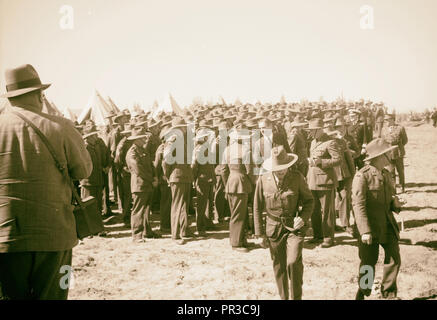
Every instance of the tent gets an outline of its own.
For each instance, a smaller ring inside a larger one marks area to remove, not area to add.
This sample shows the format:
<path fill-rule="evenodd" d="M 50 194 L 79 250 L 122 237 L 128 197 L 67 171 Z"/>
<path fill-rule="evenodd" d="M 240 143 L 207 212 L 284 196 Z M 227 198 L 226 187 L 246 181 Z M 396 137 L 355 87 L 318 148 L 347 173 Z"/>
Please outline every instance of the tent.
<path fill-rule="evenodd" d="M 115 113 L 120 113 L 120 110 L 109 96 L 108 95 L 107 101 L 108 99 L 108 104 Z"/>
<path fill-rule="evenodd" d="M 63 112 L 63 116 L 67 119 L 72 120 L 70 121 L 75 122 L 77 120 L 77 116 L 76 115 L 70 108 L 66 107 Z"/>
<path fill-rule="evenodd" d="M 6 99 L 1 99 L 0 102 L 0 113 L 1 113 L 5 110 L 10 106 L 9 101 Z"/>
<path fill-rule="evenodd" d="M 176 101 L 172 96 L 173 95 L 169 94 L 168 98 L 165 99 L 159 102 L 158 103 L 159 106 L 153 111 L 152 116 L 155 120 L 159 113 L 164 112 L 169 113 L 174 112 L 179 115 L 183 114 L 183 112 L 179 105 L 178 105 Z"/>
<path fill-rule="evenodd" d="M 97 126 L 102 126 L 107 124 L 107 120 L 105 119 L 110 113 L 112 109 L 105 101 L 96 89 L 93 94 L 90 98 L 86 106 L 83 110 L 79 116 L 77 120 L 79 124 L 83 124 L 87 120 L 93 120 Z"/>
<path fill-rule="evenodd" d="M 51 115 L 59 116 L 63 116 L 63 114 L 56 108 L 57 107 L 51 104 L 53 103 L 50 103 L 45 95 L 43 95 L 43 105 L 42 112 Z"/>

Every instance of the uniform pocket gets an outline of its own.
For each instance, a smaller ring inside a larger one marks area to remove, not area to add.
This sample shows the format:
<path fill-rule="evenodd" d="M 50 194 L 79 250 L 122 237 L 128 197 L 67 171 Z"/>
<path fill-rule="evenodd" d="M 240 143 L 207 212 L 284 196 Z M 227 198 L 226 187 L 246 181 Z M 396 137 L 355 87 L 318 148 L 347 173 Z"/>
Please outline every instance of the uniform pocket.
<path fill-rule="evenodd" d="M 266 220 L 266 236 L 269 238 L 274 240 L 278 238 L 279 228 L 280 224 L 278 222 L 274 222 L 268 218 Z"/>

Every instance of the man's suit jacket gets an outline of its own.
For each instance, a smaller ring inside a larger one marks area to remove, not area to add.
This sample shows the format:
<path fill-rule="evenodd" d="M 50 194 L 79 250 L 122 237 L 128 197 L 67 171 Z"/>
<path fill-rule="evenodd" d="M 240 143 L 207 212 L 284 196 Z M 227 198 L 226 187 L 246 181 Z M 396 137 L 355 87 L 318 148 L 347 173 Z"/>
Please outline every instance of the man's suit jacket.
<path fill-rule="evenodd" d="M 77 243 L 77 237 L 73 213 L 72 198 L 72 191 L 69 183 L 57 168 L 52 156 L 39 136 L 21 118 L 7 111 L 12 110 L 20 112 L 37 126 L 51 143 L 61 164 L 66 167 L 71 178 L 75 180 L 86 178 L 92 173 L 92 161 L 81 136 L 71 121 L 61 117 L 46 114 L 28 107 L 12 107 L 0 115 L 0 253 L 9 252 L 38 251 L 64 251 L 72 249 Z"/>

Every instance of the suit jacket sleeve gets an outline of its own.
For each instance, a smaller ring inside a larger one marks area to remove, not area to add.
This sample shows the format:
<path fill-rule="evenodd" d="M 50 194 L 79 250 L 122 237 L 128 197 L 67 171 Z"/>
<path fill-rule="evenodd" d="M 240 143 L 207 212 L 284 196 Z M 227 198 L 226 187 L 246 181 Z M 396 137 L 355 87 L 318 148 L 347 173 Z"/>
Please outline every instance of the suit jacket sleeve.
<path fill-rule="evenodd" d="M 258 236 L 264 235 L 264 228 L 262 218 L 262 212 L 264 211 L 265 205 L 264 197 L 263 192 L 263 187 L 262 178 L 260 177 L 256 185 L 254 199 L 254 209 L 253 207 L 254 221 L 255 235 Z"/>
<path fill-rule="evenodd" d="M 355 215 L 356 223 L 358 230 L 361 235 L 368 233 L 371 233 L 371 230 L 368 218 L 366 207 L 366 202 L 367 182 L 363 174 L 360 172 L 355 175 L 353 180 L 352 191 L 352 199 L 353 211 Z"/>

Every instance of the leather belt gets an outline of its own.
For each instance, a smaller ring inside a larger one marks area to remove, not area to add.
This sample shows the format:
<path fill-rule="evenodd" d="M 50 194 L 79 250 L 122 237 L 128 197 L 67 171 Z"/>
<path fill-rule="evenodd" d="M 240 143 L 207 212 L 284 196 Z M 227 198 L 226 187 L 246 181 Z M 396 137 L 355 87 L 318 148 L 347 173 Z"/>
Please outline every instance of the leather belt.
<path fill-rule="evenodd" d="M 282 224 L 284 228 L 291 232 L 294 232 L 299 231 L 295 229 L 287 226 L 284 222 L 284 221 L 286 217 L 284 216 L 275 216 L 267 212 L 267 216 L 274 221 L 275 221 Z"/>

